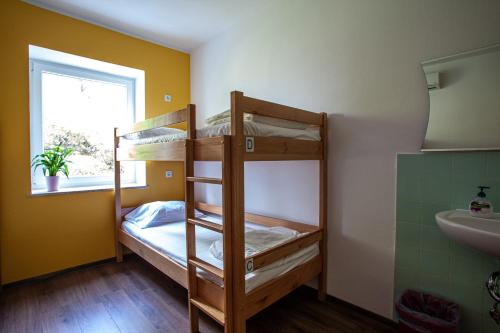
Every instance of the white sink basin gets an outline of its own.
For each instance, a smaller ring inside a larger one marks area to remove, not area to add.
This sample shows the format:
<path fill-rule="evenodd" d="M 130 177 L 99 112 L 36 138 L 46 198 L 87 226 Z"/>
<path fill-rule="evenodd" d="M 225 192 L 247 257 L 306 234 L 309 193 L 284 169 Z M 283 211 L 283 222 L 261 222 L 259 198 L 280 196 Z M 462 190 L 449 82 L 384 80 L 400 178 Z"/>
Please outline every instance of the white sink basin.
<path fill-rule="evenodd" d="M 444 233 L 458 242 L 468 245 L 478 250 L 496 257 L 500 259 L 500 214 L 495 214 L 490 218 L 480 218 L 470 216 L 468 211 L 464 210 L 453 210 L 449 211 L 444 211 L 436 214 L 436 220 L 439 226 Z"/>

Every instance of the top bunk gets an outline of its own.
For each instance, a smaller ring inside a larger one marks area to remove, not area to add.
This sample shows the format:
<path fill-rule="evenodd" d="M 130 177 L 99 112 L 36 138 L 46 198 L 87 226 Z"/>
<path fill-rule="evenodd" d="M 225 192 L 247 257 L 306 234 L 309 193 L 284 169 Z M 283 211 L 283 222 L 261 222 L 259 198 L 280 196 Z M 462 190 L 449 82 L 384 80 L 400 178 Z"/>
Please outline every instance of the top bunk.
<path fill-rule="evenodd" d="M 231 109 L 212 118 L 207 127 L 195 130 L 196 118 L 195 105 L 190 104 L 186 108 L 141 121 L 125 127 L 115 129 L 116 161 L 138 161 L 142 160 L 165 161 L 185 161 L 187 147 L 193 147 L 195 161 L 219 161 L 223 159 L 224 145 L 232 145 L 233 149 L 241 149 L 245 161 L 308 160 L 321 160 L 326 158 L 327 126 L 327 118 L 325 113 L 316 113 L 245 96 L 242 92 L 234 91 L 231 95 Z M 171 127 L 183 123 L 187 126 L 185 132 Z"/>

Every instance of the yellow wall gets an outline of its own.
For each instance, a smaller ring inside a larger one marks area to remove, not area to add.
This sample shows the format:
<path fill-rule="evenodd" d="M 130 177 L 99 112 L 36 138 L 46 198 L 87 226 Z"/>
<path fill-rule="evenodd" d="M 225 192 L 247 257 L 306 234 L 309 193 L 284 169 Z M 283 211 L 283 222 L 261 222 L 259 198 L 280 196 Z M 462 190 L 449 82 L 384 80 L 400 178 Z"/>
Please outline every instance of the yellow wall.
<path fill-rule="evenodd" d="M 0 71 L 1 75 L 0 92 L 0 232 L 2 283 L 7 283 L 114 256 L 113 229 L 113 191 L 92 192 L 36 197 L 30 196 L 29 102 L 28 48 L 30 44 L 144 70 L 146 74 L 146 118 L 184 107 L 189 101 L 189 55 L 140 40 L 17 1 L 5 0 L 0 3 Z M 123 190 L 124 203 L 129 205 L 148 200 L 183 198 L 182 163 L 148 164 L 147 175 L 148 189 Z M 167 92 L 173 95 L 173 103 L 163 103 L 163 95 Z M 174 178 L 166 179 L 162 175 L 166 169 L 174 170 Z"/>

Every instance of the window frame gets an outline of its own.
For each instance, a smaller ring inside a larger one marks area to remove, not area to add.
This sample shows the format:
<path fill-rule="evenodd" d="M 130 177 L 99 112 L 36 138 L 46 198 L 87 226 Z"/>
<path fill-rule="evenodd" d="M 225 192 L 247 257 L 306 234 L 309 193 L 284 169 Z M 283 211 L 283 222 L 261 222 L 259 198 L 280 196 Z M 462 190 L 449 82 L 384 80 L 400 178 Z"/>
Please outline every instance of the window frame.
<path fill-rule="evenodd" d="M 114 84 L 124 85 L 127 89 L 127 109 L 125 113 L 126 117 L 130 117 L 131 122 L 138 121 L 141 116 L 140 112 L 137 107 L 138 87 L 136 78 L 123 76 L 57 62 L 53 62 L 34 58 L 30 58 L 30 146 L 30 162 L 36 154 L 43 152 L 43 130 L 44 126 L 43 122 L 42 97 L 42 75 L 45 71 L 53 74 L 74 77 Z M 60 177 L 60 189 L 66 189 L 84 190 L 96 187 L 114 186 L 114 176 L 80 176 L 67 179 L 64 175 Z M 146 186 L 146 170 L 144 162 L 130 162 L 135 164 L 134 176 L 128 179 L 122 179 L 122 186 Z M 42 170 L 39 168 L 35 173 L 31 167 L 31 184 L 32 192 L 39 192 L 45 189 L 45 182 Z M 110 136 L 114 134 L 111 127 L 110 129 Z"/>

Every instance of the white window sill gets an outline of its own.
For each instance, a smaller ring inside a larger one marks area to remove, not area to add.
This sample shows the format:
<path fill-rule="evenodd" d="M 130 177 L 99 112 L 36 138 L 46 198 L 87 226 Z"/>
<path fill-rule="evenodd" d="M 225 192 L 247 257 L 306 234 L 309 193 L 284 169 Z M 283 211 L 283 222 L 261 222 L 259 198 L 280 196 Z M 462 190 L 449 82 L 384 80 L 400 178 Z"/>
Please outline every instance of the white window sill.
<path fill-rule="evenodd" d="M 114 190 L 114 185 L 103 185 L 99 186 L 93 186 L 77 187 L 61 188 L 57 191 L 53 192 L 49 192 L 45 189 L 32 189 L 30 196 L 38 196 L 57 195 L 73 193 L 86 192 L 109 191 Z M 149 187 L 149 185 L 129 184 L 121 187 L 123 189 L 144 189 Z"/>

